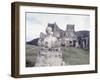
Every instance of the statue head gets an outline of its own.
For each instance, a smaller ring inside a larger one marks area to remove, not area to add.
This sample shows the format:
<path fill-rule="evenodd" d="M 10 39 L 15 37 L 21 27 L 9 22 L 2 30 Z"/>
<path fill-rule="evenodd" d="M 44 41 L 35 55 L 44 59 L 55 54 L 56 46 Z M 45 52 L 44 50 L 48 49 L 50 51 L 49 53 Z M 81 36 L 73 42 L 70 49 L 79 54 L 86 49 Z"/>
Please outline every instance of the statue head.
<path fill-rule="evenodd" d="M 48 26 L 46 29 L 46 33 L 49 35 L 53 35 L 52 28 Z"/>

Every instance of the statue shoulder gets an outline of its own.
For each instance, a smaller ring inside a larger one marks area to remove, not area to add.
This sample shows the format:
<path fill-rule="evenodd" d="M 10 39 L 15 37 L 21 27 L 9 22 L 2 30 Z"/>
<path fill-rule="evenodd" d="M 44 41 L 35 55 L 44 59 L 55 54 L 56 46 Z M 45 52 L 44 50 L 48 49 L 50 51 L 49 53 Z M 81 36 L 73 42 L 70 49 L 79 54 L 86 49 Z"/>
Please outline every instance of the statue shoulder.
<path fill-rule="evenodd" d="M 57 38 L 53 36 L 52 38 L 55 40 L 57 40 Z"/>

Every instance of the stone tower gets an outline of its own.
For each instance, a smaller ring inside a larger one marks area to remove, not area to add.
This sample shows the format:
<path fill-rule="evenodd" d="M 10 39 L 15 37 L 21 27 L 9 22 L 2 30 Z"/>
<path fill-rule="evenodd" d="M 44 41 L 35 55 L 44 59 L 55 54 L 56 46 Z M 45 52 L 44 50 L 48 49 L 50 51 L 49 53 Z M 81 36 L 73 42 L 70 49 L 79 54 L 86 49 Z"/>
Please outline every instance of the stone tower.
<path fill-rule="evenodd" d="M 56 23 L 56 22 L 52 23 L 47 23 L 49 24 L 47 25 L 51 27 L 53 31 L 53 35 L 58 38 L 60 38 L 60 30 L 57 24 Z"/>
<path fill-rule="evenodd" d="M 75 28 L 74 30 L 75 25 L 73 24 L 67 24 L 66 30 L 65 33 L 65 39 L 64 37 L 65 42 L 65 46 L 76 46 L 77 41 L 77 37 L 75 33 Z"/>
<path fill-rule="evenodd" d="M 71 32 L 75 32 L 74 26 L 76 25 L 73 24 L 67 24 L 66 30 Z"/>

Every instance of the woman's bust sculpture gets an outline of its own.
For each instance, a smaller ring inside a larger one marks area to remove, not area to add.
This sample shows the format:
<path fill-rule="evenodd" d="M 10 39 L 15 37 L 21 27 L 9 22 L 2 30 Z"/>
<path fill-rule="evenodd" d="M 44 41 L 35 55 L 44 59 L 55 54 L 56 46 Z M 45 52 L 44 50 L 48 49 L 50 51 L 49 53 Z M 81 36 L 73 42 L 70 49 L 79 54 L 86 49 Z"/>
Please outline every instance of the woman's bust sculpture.
<path fill-rule="evenodd" d="M 47 27 L 46 30 L 47 35 L 43 42 L 43 44 L 45 47 L 50 49 L 53 48 L 57 47 L 58 42 L 57 38 L 53 36 L 52 28 L 51 27 Z"/>
<path fill-rule="evenodd" d="M 46 33 L 47 33 L 46 37 L 41 41 L 40 42 L 41 48 L 40 52 L 37 57 L 35 66 L 59 66 L 64 65 L 64 62 L 62 58 L 62 51 L 60 49 L 60 42 L 57 38 L 53 36 L 53 32 L 51 27 L 49 25 L 46 29 Z"/>

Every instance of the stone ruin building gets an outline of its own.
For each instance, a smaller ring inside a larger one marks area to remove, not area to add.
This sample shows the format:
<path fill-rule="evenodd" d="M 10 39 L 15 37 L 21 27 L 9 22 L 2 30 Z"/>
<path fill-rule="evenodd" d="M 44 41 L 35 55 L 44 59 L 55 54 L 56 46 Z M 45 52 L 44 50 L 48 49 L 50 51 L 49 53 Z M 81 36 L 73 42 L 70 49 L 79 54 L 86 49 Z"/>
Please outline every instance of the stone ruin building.
<path fill-rule="evenodd" d="M 85 35 L 87 36 L 81 35 L 83 36 L 78 37 L 79 47 L 82 48 L 89 49 L 89 34 Z"/>
<path fill-rule="evenodd" d="M 56 23 L 48 23 L 48 27 L 49 25 L 51 27 L 53 32 L 53 36 L 54 36 L 60 40 L 61 40 L 61 44 L 62 46 L 71 47 L 84 48 L 90 49 L 89 48 L 89 32 L 87 35 L 83 35 L 79 36 L 75 34 L 78 32 L 75 32 L 75 25 L 73 24 L 67 24 L 66 26 L 66 30 L 64 31 L 60 29 Z M 43 39 L 46 35 L 43 33 L 40 34 L 40 39 L 43 40 Z"/>
<path fill-rule="evenodd" d="M 63 45 L 67 46 L 71 47 L 69 46 L 78 47 L 78 41 L 77 37 L 75 33 L 75 28 L 74 30 L 75 26 L 74 28 L 75 25 L 71 24 L 68 24 L 65 31 L 65 35 L 63 39 Z"/>

